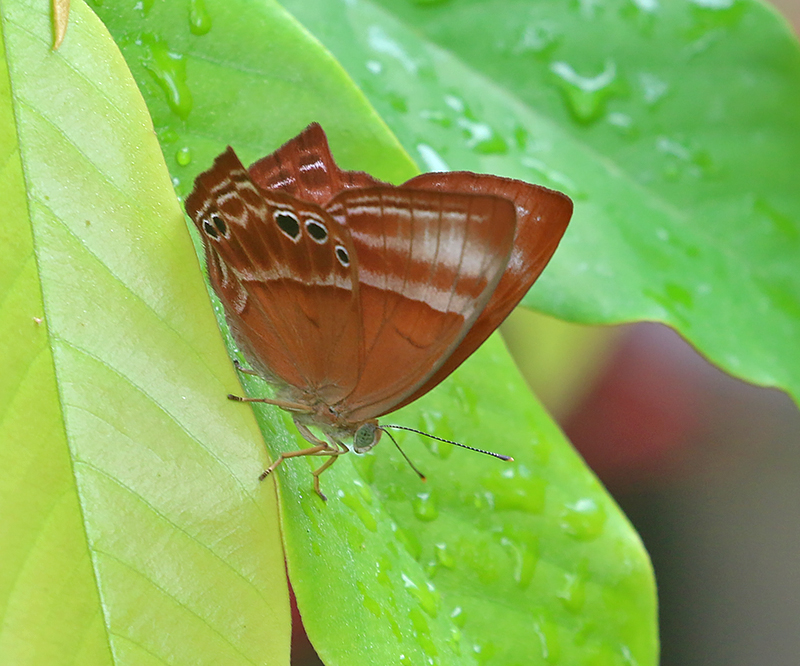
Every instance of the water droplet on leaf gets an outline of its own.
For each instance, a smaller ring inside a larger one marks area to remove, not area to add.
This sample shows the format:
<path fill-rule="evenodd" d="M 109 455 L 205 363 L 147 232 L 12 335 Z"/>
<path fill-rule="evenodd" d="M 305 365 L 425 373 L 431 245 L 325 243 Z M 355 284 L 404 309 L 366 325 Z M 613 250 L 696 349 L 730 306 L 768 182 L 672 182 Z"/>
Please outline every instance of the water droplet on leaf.
<path fill-rule="evenodd" d="M 187 166 L 191 163 L 192 159 L 192 152 L 190 147 L 184 146 L 177 150 L 175 156 L 176 161 L 179 166 Z"/>
<path fill-rule="evenodd" d="M 428 522 L 435 520 L 438 516 L 438 508 L 433 491 L 418 493 L 412 503 L 413 510 L 416 517 L 421 521 Z"/>
<path fill-rule="evenodd" d="M 614 86 L 617 75 L 615 62 L 608 60 L 605 65 L 603 71 L 594 76 L 581 75 L 568 63 L 561 61 L 552 63 L 550 69 L 573 117 L 582 124 L 588 124 L 600 118 L 604 113 L 607 100 L 615 91 Z"/>
<path fill-rule="evenodd" d="M 147 55 L 141 63 L 151 74 L 164 93 L 167 103 L 171 110 L 183 120 L 187 119 L 193 107 L 193 101 L 191 93 L 186 82 L 186 64 L 183 56 L 170 51 L 166 43 L 152 34 L 147 33 L 141 36 L 141 44 L 146 47 Z"/>
<path fill-rule="evenodd" d="M 598 502 L 590 498 L 578 499 L 575 503 L 566 505 L 560 517 L 561 526 L 569 535 L 578 540 L 591 540 L 596 538 L 602 533 L 606 518 L 605 510 Z"/>
<path fill-rule="evenodd" d="M 197 36 L 207 34 L 211 29 L 213 23 L 205 5 L 205 0 L 190 0 L 189 9 L 189 19 L 190 31 Z"/>

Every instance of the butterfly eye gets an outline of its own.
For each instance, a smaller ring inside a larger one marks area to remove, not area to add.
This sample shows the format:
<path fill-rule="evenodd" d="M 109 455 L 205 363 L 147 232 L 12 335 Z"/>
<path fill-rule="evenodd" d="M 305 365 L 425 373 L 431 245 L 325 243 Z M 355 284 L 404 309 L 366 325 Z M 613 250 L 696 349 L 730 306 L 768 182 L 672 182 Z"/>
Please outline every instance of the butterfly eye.
<path fill-rule="evenodd" d="M 227 234 L 227 227 L 224 221 L 220 215 L 216 213 L 212 213 L 210 216 L 211 221 L 218 231 L 218 232 L 224 236 L 228 235 Z"/>
<path fill-rule="evenodd" d="M 381 433 L 376 424 L 372 423 L 365 423 L 358 428 L 353 438 L 353 450 L 357 453 L 363 453 L 373 448 L 379 441 Z"/>
<path fill-rule="evenodd" d="M 293 241 L 297 241 L 300 235 L 299 219 L 292 213 L 285 210 L 275 211 L 274 218 L 276 223 L 283 233 L 290 237 Z"/>
<path fill-rule="evenodd" d="M 337 245 L 335 249 L 336 255 L 340 263 L 346 268 L 350 266 L 350 260 L 349 255 L 346 249 L 341 245 Z"/>
<path fill-rule="evenodd" d="M 209 220 L 203 220 L 203 229 L 207 235 L 215 239 L 219 238 L 219 233 L 214 225 L 213 226 Z"/>
<path fill-rule="evenodd" d="M 328 232 L 323 224 L 315 220 L 306 220 L 305 225 L 308 232 L 314 241 L 321 244 L 327 240 L 328 236 Z"/>

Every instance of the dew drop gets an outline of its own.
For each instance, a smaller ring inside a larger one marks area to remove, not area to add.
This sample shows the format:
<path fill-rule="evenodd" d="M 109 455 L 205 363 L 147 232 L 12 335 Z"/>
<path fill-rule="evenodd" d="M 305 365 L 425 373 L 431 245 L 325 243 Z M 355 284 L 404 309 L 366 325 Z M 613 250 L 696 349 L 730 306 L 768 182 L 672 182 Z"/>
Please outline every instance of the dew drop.
<path fill-rule="evenodd" d="M 190 31 L 194 34 L 198 36 L 206 34 L 211 30 L 212 24 L 211 17 L 205 5 L 205 0 L 190 0 L 189 9 L 189 21 Z"/>
<path fill-rule="evenodd" d="M 546 484 L 543 479 L 531 476 L 529 471 L 522 465 L 513 465 L 494 470 L 480 480 L 481 485 L 493 494 L 495 508 L 499 510 L 514 510 L 521 511 L 531 514 L 541 514 L 545 507 L 545 494 Z"/>
<path fill-rule="evenodd" d="M 362 596 L 362 602 L 365 608 L 376 617 L 380 617 L 381 613 L 381 605 L 376 601 L 367 593 L 367 589 L 361 581 L 357 581 L 357 586 Z"/>
<path fill-rule="evenodd" d="M 416 517 L 420 520 L 426 522 L 430 522 L 434 520 L 438 517 L 438 508 L 433 491 L 418 493 L 412 503 L 413 510 Z"/>
<path fill-rule="evenodd" d="M 533 579 L 539 558 L 539 548 L 538 539 L 534 536 L 506 528 L 500 542 L 508 554 L 513 563 L 512 574 L 515 582 L 521 590 L 527 589 Z"/>
<path fill-rule="evenodd" d="M 620 16 L 627 20 L 631 20 L 638 28 L 643 35 L 652 36 L 657 14 L 659 7 L 659 0 L 630 0 L 630 4 L 623 5 L 620 11 Z"/>
<path fill-rule="evenodd" d="M 186 64 L 183 56 L 170 51 L 166 43 L 148 32 L 141 37 L 141 43 L 146 47 L 147 55 L 142 62 L 143 66 L 148 70 L 164 93 L 167 103 L 172 111 L 182 119 L 186 121 L 193 107 L 192 96 L 186 82 Z"/>
<path fill-rule="evenodd" d="M 352 510 L 356 514 L 363 524 L 369 531 L 374 532 L 377 530 L 377 522 L 374 516 L 364 504 L 359 497 L 351 492 L 340 489 L 337 493 L 343 504 Z"/>
<path fill-rule="evenodd" d="M 537 180 L 550 187 L 562 191 L 574 199 L 586 199 L 586 194 L 570 177 L 549 166 L 545 161 L 529 155 L 523 155 L 520 159 L 521 164 L 537 173 Z"/>
<path fill-rule="evenodd" d="M 669 84 L 654 74 L 643 72 L 639 76 L 639 80 L 643 99 L 646 105 L 652 107 L 664 97 L 669 92 Z"/>
<path fill-rule="evenodd" d="M 534 630 L 538 637 L 540 642 L 541 654 L 544 660 L 548 663 L 557 663 L 560 657 L 560 647 L 555 626 L 547 620 L 542 619 L 534 623 Z"/>
<path fill-rule="evenodd" d="M 504 154 L 508 152 L 508 146 L 504 139 L 497 134 L 487 123 L 477 122 L 464 118 L 460 118 L 457 122 L 462 129 L 466 140 L 467 147 L 480 154 Z"/>
<path fill-rule="evenodd" d="M 617 74 L 615 62 L 608 60 L 605 65 L 604 70 L 595 76 L 584 76 L 580 74 L 568 63 L 561 61 L 552 63 L 550 69 L 555 76 L 555 80 L 564 97 L 570 112 L 577 121 L 583 124 L 588 124 L 595 121 L 603 115 L 607 99 L 612 95 Z"/>
<path fill-rule="evenodd" d="M 456 656 L 461 656 L 461 648 L 462 632 L 456 627 L 454 626 L 450 628 L 450 635 L 447 640 L 448 643 Z"/>
<path fill-rule="evenodd" d="M 451 394 L 459 404 L 460 408 L 465 415 L 475 416 L 477 412 L 478 397 L 474 390 L 469 386 L 453 381 L 449 381 Z"/>
<path fill-rule="evenodd" d="M 152 8 L 155 0 L 140 0 L 134 4 L 134 10 L 141 12 L 145 16 L 147 16 Z"/>
<path fill-rule="evenodd" d="M 598 12 L 598 8 L 603 8 L 602 0 L 577 0 L 578 7 L 582 16 L 588 19 L 593 19 Z"/>
<path fill-rule="evenodd" d="M 607 518 L 603 507 L 591 498 L 578 499 L 575 503 L 566 505 L 560 517 L 561 526 L 567 534 L 578 540 L 586 541 L 596 539 L 602 532 Z"/>
<path fill-rule="evenodd" d="M 430 637 L 430 629 L 425 615 L 417 608 L 412 608 L 409 615 L 414 631 L 414 635 L 423 651 L 429 656 L 437 656 L 438 652 L 433 642 Z"/>
<path fill-rule="evenodd" d="M 422 550 L 420 542 L 414 534 L 405 530 L 394 524 L 393 523 L 392 529 L 397 539 L 406 549 L 415 560 L 419 560 Z"/>
<path fill-rule="evenodd" d="M 402 96 L 397 93 L 393 92 L 389 92 L 386 94 L 386 98 L 389 103 L 390 107 L 394 110 L 400 113 L 408 113 L 408 105 L 406 99 Z"/>
<path fill-rule="evenodd" d="M 440 601 L 440 596 L 437 590 L 430 582 L 420 585 L 410 578 L 406 573 L 400 574 L 406 589 L 418 602 L 423 609 L 430 617 L 434 618 L 438 616 Z"/>
<path fill-rule="evenodd" d="M 179 133 L 173 129 L 167 128 L 168 129 L 159 130 L 159 142 L 163 144 L 176 143 L 180 138 Z"/>
<path fill-rule="evenodd" d="M 450 613 L 450 618 L 457 628 L 463 628 L 465 624 L 466 620 L 466 615 L 463 610 L 460 606 L 456 606 Z"/>
<path fill-rule="evenodd" d="M 577 614 L 582 610 L 585 603 L 586 593 L 586 563 L 583 562 L 577 573 L 571 573 L 565 574 L 565 578 L 561 590 L 556 594 L 566 609 L 573 614 Z"/>
<path fill-rule="evenodd" d="M 444 113 L 440 111 L 430 110 L 422 110 L 419 115 L 422 119 L 436 124 L 447 129 L 452 126 L 452 120 Z"/>
<path fill-rule="evenodd" d="M 512 50 L 513 54 L 518 56 L 522 55 L 531 54 L 537 58 L 541 58 L 552 52 L 562 39 L 555 26 L 545 23 L 525 25 L 521 36 Z"/>
<path fill-rule="evenodd" d="M 632 0 L 633 3 L 640 11 L 648 13 L 653 13 L 657 11 L 659 7 L 658 0 Z"/>
<path fill-rule="evenodd" d="M 378 570 L 377 579 L 380 584 L 388 588 L 392 588 L 392 581 L 389 573 L 393 568 L 392 562 L 386 555 L 382 555 L 378 561 Z"/>
<path fill-rule="evenodd" d="M 494 497 L 492 493 L 483 491 L 475 491 L 461 496 L 461 501 L 466 505 L 473 507 L 476 512 L 492 510 L 494 506 Z"/>
<path fill-rule="evenodd" d="M 455 95 L 449 94 L 444 96 L 445 104 L 455 112 L 459 114 L 464 114 L 466 111 L 466 106 L 463 100 L 459 97 Z"/>
<path fill-rule="evenodd" d="M 430 146 L 420 142 L 416 147 L 419 154 L 428 172 L 444 172 L 451 170 L 443 158 Z"/>
<path fill-rule="evenodd" d="M 493 642 L 488 641 L 484 643 L 475 642 L 473 646 L 473 653 L 478 663 L 483 664 L 487 663 L 496 654 L 496 648 Z"/>
<path fill-rule="evenodd" d="M 192 159 L 192 152 L 190 147 L 184 146 L 176 151 L 175 157 L 176 161 L 179 166 L 187 166 L 191 163 Z"/>
<path fill-rule="evenodd" d="M 436 561 L 438 564 L 448 569 L 454 569 L 456 565 L 456 561 L 451 552 L 449 551 L 446 543 L 441 542 L 434 545 L 434 550 Z"/>
<path fill-rule="evenodd" d="M 414 58 L 408 53 L 400 43 L 395 40 L 381 27 L 377 25 L 372 25 L 367 30 L 367 38 L 370 48 L 377 53 L 389 56 L 398 62 L 408 73 L 413 75 L 417 73 L 418 65 Z"/>
<path fill-rule="evenodd" d="M 663 169 L 664 177 L 668 180 L 676 180 L 685 175 L 696 177 L 712 175 L 716 169 L 713 161 L 707 151 L 692 149 L 683 143 L 671 138 L 661 136 L 656 139 L 656 149 L 666 157 L 666 163 Z"/>
<path fill-rule="evenodd" d="M 388 621 L 391 629 L 393 633 L 396 637 L 398 641 L 403 640 L 403 633 L 395 619 L 389 614 L 385 616 Z"/>
<path fill-rule="evenodd" d="M 706 46 L 717 39 L 721 30 L 730 30 L 739 24 L 747 8 L 747 3 L 737 0 L 690 0 L 694 25 L 689 34 L 689 38 L 700 37 L 695 44 L 705 42 Z"/>
<path fill-rule="evenodd" d="M 353 484 L 357 490 L 359 495 L 366 503 L 366 504 L 371 505 L 373 502 L 374 497 L 372 491 L 369 486 L 362 482 L 358 480 L 354 480 Z"/>
<path fill-rule="evenodd" d="M 447 415 L 439 411 L 425 410 L 421 413 L 418 423 L 418 429 L 445 439 L 455 440 L 456 438 Z M 432 454 L 443 460 L 449 458 L 455 448 L 453 445 L 427 438 L 421 438 L 424 444 Z"/>
<path fill-rule="evenodd" d="M 618 112 L 611 112 L 606 117 L 606 121 L 622 136 L 628 138 L 636 138 L 639 134 L 633 119 L 630 115 Z"/>

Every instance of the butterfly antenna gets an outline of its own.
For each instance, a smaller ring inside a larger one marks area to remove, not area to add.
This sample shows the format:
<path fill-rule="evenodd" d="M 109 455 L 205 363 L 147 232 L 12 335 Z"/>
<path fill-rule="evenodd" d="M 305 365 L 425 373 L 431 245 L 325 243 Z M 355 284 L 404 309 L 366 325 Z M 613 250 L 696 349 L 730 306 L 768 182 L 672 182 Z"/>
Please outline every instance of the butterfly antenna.
<path fill-rule="evenodd" d="M 399 429 L 413 432 L 420 435 L 466 449 L 494 457 L 504 461 L 513 461 L 513 457 L 477 448 L 455 441 L 443 438 L 409 427 L 397 425 L 383 425 L 380 429 L 390 428 Z"/>
<path fill-rule="evenodd" d="M 423 482 L 427 480 L 425 475 L 419 470 L 405 453 L 390 432 L 387 431 L 384 426 L 380 426 L 379 429 L 387 434 L 392 441 L 405 459 L 409 465 L 418 475 Z M 393 426 L 387 426 L 390 427 L 395 427 Z"/>

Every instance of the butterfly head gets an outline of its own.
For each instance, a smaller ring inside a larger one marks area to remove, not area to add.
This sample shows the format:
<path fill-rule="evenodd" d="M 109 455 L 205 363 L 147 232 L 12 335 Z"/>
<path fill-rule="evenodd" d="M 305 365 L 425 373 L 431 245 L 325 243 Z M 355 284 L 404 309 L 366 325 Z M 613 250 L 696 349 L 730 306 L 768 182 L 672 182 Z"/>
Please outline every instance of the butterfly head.
<path fill-rule="evenodd" d="M 356 431 L 353 437 L 353 451 L 360 454 L 369 451 L 379 442 L 382 432 L 376 421 L 369 421 L 362 424 Z"/>

